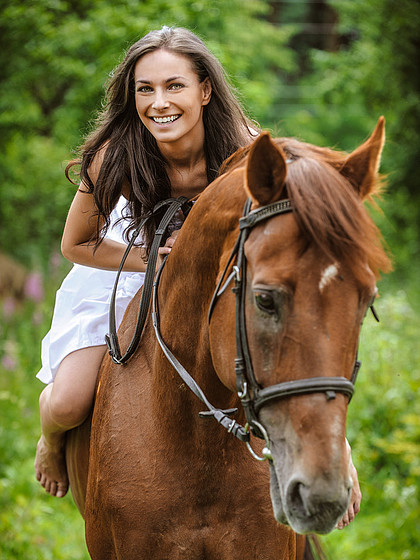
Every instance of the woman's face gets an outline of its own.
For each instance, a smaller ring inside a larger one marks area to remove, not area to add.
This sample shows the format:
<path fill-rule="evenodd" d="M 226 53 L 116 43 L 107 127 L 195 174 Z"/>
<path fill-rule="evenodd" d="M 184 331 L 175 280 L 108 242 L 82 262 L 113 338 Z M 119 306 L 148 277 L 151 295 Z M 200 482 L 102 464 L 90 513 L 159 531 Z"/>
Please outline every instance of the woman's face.
<path fill-rule="evenodd" d="M 158 144 L 162 149 L 164 144 L 172 144 L 172 148 L 184 148 L 190 146 L 198 149 L 204 145 L 203 107 L 209 103 L 211 96 L 211 86 L 207 78 L 201 84 L 189 58 L 163 49 L 159 49 L 145 55 L 139 59 L 135 67 L 135 98 L 138 115 L 145 126 L 155 138 Z"/>

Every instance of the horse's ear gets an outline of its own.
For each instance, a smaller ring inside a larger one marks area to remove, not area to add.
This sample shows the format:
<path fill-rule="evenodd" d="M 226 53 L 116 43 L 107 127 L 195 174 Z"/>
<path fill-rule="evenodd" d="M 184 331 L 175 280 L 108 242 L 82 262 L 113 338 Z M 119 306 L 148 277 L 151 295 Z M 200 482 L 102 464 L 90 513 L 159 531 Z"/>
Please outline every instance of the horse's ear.
<path fill-rule="evenodd" d="M 379 118 L 375 129 L 369 139 L 347 157 L 340 171 L 352 184 L 359 194 L 362 199 L 368 196 L 372 191 L 375 185 L 380 162 L 381 154 L 385 139 L 385 120 L 383 116 Z"/>
<path fill-rule="evenodd" d="M 246 189 L 253 200 L 261 206 L 266 205 L 279 199 L 284 186 L 287 172 L 286 163 L 286 158 L 282 150 L 274 144 L 270 137 L 269 133 L 265 132 L 260 135 L 252 144 L 249 153 L 246 168 Z"/>

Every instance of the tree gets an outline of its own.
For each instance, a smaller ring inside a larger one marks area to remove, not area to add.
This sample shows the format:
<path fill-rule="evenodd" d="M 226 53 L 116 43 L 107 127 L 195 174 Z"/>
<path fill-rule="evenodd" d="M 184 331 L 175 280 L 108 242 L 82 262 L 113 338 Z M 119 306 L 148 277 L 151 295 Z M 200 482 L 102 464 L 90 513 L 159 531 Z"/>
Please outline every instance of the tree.
<path fill-rule="evenodd" d="M 334 145 L 347 150 L 354 149 L 373 128 L 379 116 L 385 115 L 387 123 L 387 138 L 381 170 L 387 175 L 388 191 L 383 207 L 387 218 L 378 216 L 379 223 L 397 259 L 397 268 L 406 274 L 419 259 L 420 193 L 417 174 L 420 148 L 420 78 L 417 66 L 420 55 L 420 42 L 418 31 L 420 24 L 420 4 L 414 0 L 402 0 L 396 3 L 391 0 L 354 0 L 350 2 L 332 0 L 328 3 L 336 10 L 338 26 L 335 33 L 340 37 L 340 47 L 327 50 L 312 47 L 299 51 L 300 60 L 305 57 L 306 72 L 293 81 L 294 100 L 290 104 L 290 96 L 280 94 L 273 106 L 272 119 L 276 115 L 281 122 L 281 132 L 285 135 L 297 135 L 315 143 Z M 303 2 L 312 7 L 321 3 Z"/>

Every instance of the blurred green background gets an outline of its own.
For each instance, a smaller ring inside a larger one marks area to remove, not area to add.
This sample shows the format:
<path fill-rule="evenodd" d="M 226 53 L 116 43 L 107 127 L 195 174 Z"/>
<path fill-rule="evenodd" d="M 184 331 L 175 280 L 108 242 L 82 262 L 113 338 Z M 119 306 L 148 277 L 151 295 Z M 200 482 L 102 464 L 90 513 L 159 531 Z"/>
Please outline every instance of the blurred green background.
<path fill-rule="evenodd" d="M 37 399 L 42 386 L 34 377 L 40 366 L 40 342 L 49 327 L 55 292 L 70 265 L 59 256 L 60 237 L 74 189 L 65 179 L 63 169 L 90 128 L 103 99 L 104 83 L 126 48 L 149 30 L 166 25 L 186 26 L 200 35 L 224 65 L 250 116 L 277 136 L 293 136 L 314 143 L 352 151 L 371 133 L 380 114 L 386 117 L 388 136 L 380 170 L 387 175 L 387 192 L 374 216 L 394 256 L 394 272 L 380 282 L 379 326 L 368 315 L 361 335 L 362 370 L 349 412 L 348 433 L 363 492 L 362 511 L 350 527 L 322 538 L 331 558 L 374 560 L 418 559 L 420 555 L 420 407 L 417 395 L 420 383 L 419 316 L 420 311 L 419 258 L 420 187 L 419 183 L 420 75 L 420 3 L 416 0 L 298 0 L 280 1 L 258 0 L 104 0 L 0 0 L 0 453 L 0 559 L 87 559 L 82 522 L 70 496 L 60 501 L 45 495 L 33 478 L 33 457 L 39 429 Z"/>

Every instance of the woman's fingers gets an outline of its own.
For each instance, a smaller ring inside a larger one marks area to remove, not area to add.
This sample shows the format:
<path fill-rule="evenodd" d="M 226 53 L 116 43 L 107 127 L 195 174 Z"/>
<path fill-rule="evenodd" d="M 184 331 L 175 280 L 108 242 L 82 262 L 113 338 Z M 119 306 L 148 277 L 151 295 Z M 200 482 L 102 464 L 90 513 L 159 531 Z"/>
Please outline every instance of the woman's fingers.
<path fill-rule="evenodd" d="M 159 248 L 159 253 L 160 255 L 164 255 L 169 254 L 173 246 L 178 235 L 180 230 L 174 230 L 171 235 L 166 241 L 164 246 Z"/>
<path fill-rule="evenodd" d="M 360 511 L 361 499 L 362 497 L 358 477 L 357 471 L 352 461 L 351 454 L 351 449 L 348 443 L 346 441 L 349 458 L 349 464 L 350 474 L 353 481 L 350 503 L 347 511 L 341 520 L 337 524 L 337 529 L 342 529 L 347 526 L 353 521 L 355 517 Z"/>

